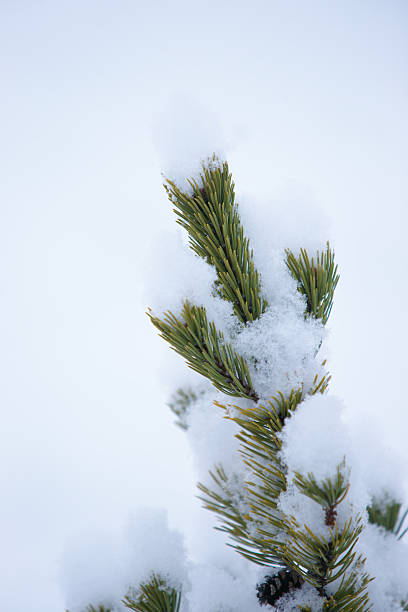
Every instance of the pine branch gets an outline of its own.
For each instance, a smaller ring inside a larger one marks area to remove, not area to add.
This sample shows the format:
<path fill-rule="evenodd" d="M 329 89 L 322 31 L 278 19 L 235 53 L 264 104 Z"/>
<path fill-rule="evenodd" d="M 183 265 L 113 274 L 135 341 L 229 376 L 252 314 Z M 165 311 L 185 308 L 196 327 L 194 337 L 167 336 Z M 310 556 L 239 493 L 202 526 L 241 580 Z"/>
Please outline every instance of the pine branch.
<path fill-rule="evenodd" d="M 327 539 L 320 535 L 316 535 L 306 524 L 301 530 L 295 519 L 291 517 L 288 522 L 286 531 L 289 537 L 288 541 L 282 546 L 282 557 L 287 565 L 302 575 L 304 579 L 315 587 L 321 595 L 326 597 L 326 586 L 338 579 L 343 577 L 346 571 L 353 563 L 363 561 L 352 551 L 362 530 L 361 518 L 357 520 L 357 524 L 353 528 L 352 519 L 345 523 L 341 530 L 335 523 L 334 528 L 329 528 L 329 535 Z"/>
<path fill-rule="evenodd" d="M 371 579 L 364 573 L 358 577 L 356 570 L 347 577 L 343 577 L 339 587 L 336 591 L 323 605 L 323 612 L 370 612 L 371 608 L 367 591 L 367 587 Z M 359 569 L 357 564 L 357 570 Z"/>
<path fill-rule="evenodd" d="M 241 430 L 236 437 L 241 443 L 241 453 L 245 462 L 264 485 L 263 490 L 275 501 L 286 488 L 286 478 L 278 456 L 282 443 L 278 435 L 282 430 L 286 419 L 296 408 L 302 399 L 302 390 L 292 391 L 286 399 L 280 392 L 269 400 L 265 406 L 261 405 L 251 408 L 234 407 L 238 414 L 228 417 L 238 424 Z M 254 496 L 259 497 L 254 489 Z"/>
<path fill-rule="evenodd" d="M 250 375 L 246 361 L 225 341 L 222 332 L 218 331 L 213 322 L 208 322 L 205 308 L 192 305 L 186 301 L 181 312 L 181 318 L 178 318 L 170 312 L 165 313 L 163 321 L 147 312 L 153 324 L 160 332 L 160 336 L 166 340 L 174 350 L 185 358 L 190 368 L 209 379 L 217 389 L 228 395 L 247 398 L 257 402 L 259 398 L 253 387 Z"/>
<path fill-rule="evenodd" d="M 236 412 L 228 416 L 240 426 L 241 455 L 253 474 L 241 492 L 233 476 L 228 476 L 219 464 L 210 474 L 213 486 L 198 485 L 205 506 L 217 514 L 221 523 L 220 530 L 228 533 L 237 552 L 259 565 L 274 565 L 279 573 L 266 579 L 260 599 L 271 605 L 283 594 L 305 581 L 315 587 L 324 600 L 321 610 L 333 612 L 367 612 L 369 607 L 366 589 L 369 579 L 361 570 L 364 560 L 353 551 L 362 529 L 361 518 L 338 525 L 337 508 L 347 495 L 349 486 L 344 475 L 344 465 L 339 466 L 334 477 L 318 482 L 313 474 L 295 474 L 294 484 L 301 493 L 320 505 L 323 513 L 322 524 L 326 525 L 325 537 L 314 533 L 306 524 L 301 528 L 294 517 L 285 515 L 278 506 L 279 497 L 287 488 L 287 469 L 280 461 L 281 433 L 284 425 L 306 393 L 311 394 L 326 392 L 330 376 L 316 376 L 310 389 L 298 389 L 285 398 L 280 392 L 265 405 L 248 408 L 235 407 Z M 220 164 L 215 157 L 204 166 L 198 181 L 189 179 L 190 193 L 184 192 L 171 181 L 166 181 L 165 187 L 181 226 L 188 232 L 191 249 L 216 269 L 217 277 L 214 289 L 224 299 L 230 302 L 239 321 L 244 324 L 252 322 L 261 316 L 268 305 L 261 295 L 260 279 L 253 262 L 253 253 L 244 234 L 235 200 L 234 186 L 226 163 Z M 179 318 L 167 311 L 162 319 L 149 315 L 160 334 L 187 362 L 189 367 L 209 379 L 215 387 L 227 395 L 249 399 L 257 403 L 259 398 L 252 384 L 247 363 L 232 347 L 212 322 L 208 322 L 205 308 L 185 302 Z M 305 317 L 312 317 L 326 324 L 331 312 L 334 293 L 339 279 L 333 253 L 327 242 L 327 248 L 310 259 L 305 249 L 301 249 L 298 257 L 286 249 L 286 265 L 297 283 L 299 292 L 306 297 Z M 190 397 L 181 395 L 172 407 L 182 426 Z M 170 608 L 134 608 L 143 612 L 169 612 Z M 337 580 L 340 584 L 334 594 L 328 595 L 328 589 Z M 404 515 L 398 528 L 394 521 L 393 529 L 402 530 Z M 155 589 L 164 587 L 162 582 Z"/>
<path fill-rule="evenodd" d="M 320 505 L 325 510 L 325 524 L 330 527 L 334 527 L 336 522 L 337 512 L 336 507 L 343 501 L 347 494 L 349 489 L 349 483 L 346 482 L 343 472 L 346 463 L 344 462 L 337 467 L 336 476 L 334 480 L 330 478 L 325 479 L 319 484 L 314 476 L 311 472 L 305 477 L 297 471 L 294 476 L 293 482 L 298 489 L 305 495 Z"/>
<path fill-rule="evenodd" d="M 337 524 L 337 507 L 346 497 L 349 487 L 344 474 L 345 464 L 338 465 L 335 477 L 318 482 L 312 473 L 306 476 L 296 473 L 293 482 L 300 492 L 313 500 L 321 506 L 324 513 L 324 520 L 330 535 L 326 538 L 316 535 L 305 525 L 303 530 L 299 528 L 294 517 L 287 517 L 278 510 L 277 499 L 286 488 L 286 478 L 284 466 L 280 465 L 278 454 L 281 448 L 280 434 L 284 424 L 302 400 L 302 391 L 298 390 L 285 399 L 281 393 L 270 401 L 268 407 L 257 406 L 249 409 L 236 408 L 241 416 L 231 418 L 243 428 L 238 437 L 242 443 L 242 452 L 257 481 L 247 483 L 252 515 L 262 522 L 262 527 L 257 526 L 258 536 L 253 540 L 259 547 L 259 561 L 272 552 L 285 565 L 290 568 L 318 590 L 328 603 L 323 609 L 359 611 L 368 610 L 368 597 L 365 590 L 368 579 L 364 579 L 362 589 L 356 589 L 357 582 L 345 577 L 351 565 L 363 565 L 363 560 L 355 555 L 353 549 L 362 529 L 361 519 L 353 527 L 351 518 L 340 530 Z M 331 599 L 326 595 L 326 586 L 338 579 L 342 579 L 341 587 Z M 287 533 L 285 542 L 278 534 Z"/>
<path fill-rule="evenodd" d="M 295 411 L 297 406 L 303 399 L 303 389 L 292 390 L 287 398 L 280 392 L 269 400 L 265 405 L 259 405 L 250 408 L 234 407 L 236 412 L 228 417 L 240 427 L 240 432 L 236 437 L 241 443 L 240 451 L 245 463 L 251 471 L 255 480 L 245 483 L 251 509 L 250 515 L 256 528 L 250 531 L 253 543 L 260 551 L 255 555 L 244 548 L 237 548 L 238 552 L 260 564 L 269 565 L 277 562 L 282 565 L 278 550 L 274 546 L 274 540 L 277 533 L 285 528 L 284 522 L 277 506 L 277 502 L 281 493 L 286 490 L 286 471 L 279 458 L 279 454 L 282 444 L 280 436 L 286 420 Z M 328 382 L 324 376 L 319 382 L 316 376 L 311 394 L 325 392 Z"/>
<path fill-rule="evenodd" d="M 183 430 L 185 431 L 188 429 L 187 420 L 187 416 L 192 404 L 198 399 L 198 397 L 203 395 L 204 391 L 200 390 L 196 391 L 189 387 L 187 388 L 179 388 L 173 393 L 167 405 L 168 405 L 171 410 L 177 417 L 175 424 Z"/>
<path fill-rule="evenodd" d="M 216 484 L 223 489 L 225 494 L 221 495 L 200 485 L 200 489 L 206 496 L 203 500 L 208 508 L 217 513 L 223 525 L 222 530 L 228 532 L 235 542 L 232 546 L 239 554 L 260 565 L 284 568 L 276 538 L 285 525 L 277 507 L 277 503 L 280 493 L 286 489 L 286 478 L 284 470 L 277 456 L 281 448 L 281 441 L 277 434 L 281 432 L 285 420 L 301 401 L 302 395 L 301 390 L 291 393 L 287 399 L 281 393 L 268 401 L 266 405 L 246 409 L 238 406 L 234 407 L 237 413 L 228 417 L 239 425 L 241 432 L 236 436 L 241 443 L 241 453 L 245 462 L 250 468 L 256 482 L 245 482 L 245 502 L 249 509 L 248 513 L 244 515 L 237 510 L 237 505 L 231 509 L 230 497 L 225 492 L 226 479 L 218 472 L 218 480 L 210 473 Z M 217 404 L 225 410 L 225 406 Z"/>
<path fill-rule="evenodd" d="M 124 598 L 123 603 L 127 608 L 136 612 L 179 612 L 181 604 L 181 592 L 167 585 L 165 581 L 159 576 L 153 575 L 152 579 L 148 582 L 140 585 L 140 591 L 136 599 L 130 595 Z"/>
<path fill-rule="evenodd" d="M 366 589 L 370 580 L 366 574 L 363 574 L 358 580 L 356 572 L 352 572 L 347 578 L 343 578 L 337 591 L 322 603 L 322 612 L 370 612 L 371 608 L 369 603 L 368 596 Z M 300 612 L 314 612 L 309 605 L 300 607 Z"/>
<path fill-rule="evenodd" d="M 301 294 L 306 296 L 307 303 L 306 316 L 311 316 L 317 319 L 321 319 L 323 324 L 326 324 L 331 312 L 334 294 L 339 278 L 337 271 L 337 265 L 334 265 L 334 254 L 327 243 L 326 251 L 320 254 L 317 252 L 315 261 L 313 257 L 310 259 L 305 249 L 300 249 L 300 254 L 298 259 L 289 248 L 286 251 L 286 264 L 291 274 L 298 284 L 298 289 Z"/>
<path fill-rule="evenodd" d="M 325 374 L 319 379 L 318 373 L 317 375 L 316 373 L 313 383 L 312 387 L 308 393 L 310 395 L 314 395 L 318 393 L 324 394 L 327 390 L 331 379 L 331 374 Z M 326 360 L 322 361 L 322 366 L 326 366 Z"/>
<path fill-rule="evenodd" d="M 234 543 L 229 545 L 247 559 L 262 565 L 273 565 L 282 566 L 281 560 L 270 551 L 265 552 L 264 547 L 260 539 L 256 537 L 257 527 L 260 527 L 260 523 L 252 514 L 249 507 L 249 501 L 245 493 L 245 483 L 241 483 L 236 475 L 228 476 L 221 465 L 216 465 L 213 471 L 208 472 L 214 487 L 210 488 L 199 482 L 198 487 L 202 495 L 198 497 L 203 503 L 204 507 L 215 513 L 222 526 L 215 529 L 228 534 Z"/>
<path fill-rule="evenodd" d="M 286 529 L 288 538 L 282 547 L 282 557 L 289 567 L 300 573 L 304 580 L 316 588 L 321 596 L 327 600 L 322 610 L 338 611 L 342 610 L 359 611 L 369 610 L 366 588 L 369 581 L 367 574 L 363 574 L 359 583 L 356 573 L 363 567 L 365 560 L 353 551 L 363 527 L 361 517 L 357 517 L 354 523 L 352 517 L 339 528 L 336 509 L 346 496 L 349 487 L 344 475 L 344 462 L 337 467 L 335 479 L 328 478 L 318 482 L 312 473 L 305 477 L 297 473 L 293 481 L 300 492 L 320 505 L 325 515 L 325 523 L 328 528 L 328 535 L 316 534 L 306 525 L 300 528 L 294 516 L 286 517 L 287 524 Z M 342 580 L 334 595 L 328 596 L 326 587 L 338 579 Z"/>
<path fill-rule="evenodd" d="M 405 526 L 408 515 L 408 508 L 401 514 L 401 503 L 391 499 L 387 498 L 381 500 L 375 499 L 371 505 L 367 508 L 369 521 L 371 523 L 376 524 L 381 527 L 394 534 L 398 540 L 402 539 L 408 531 L 408 525 L 406 528 Z"/>
<path fill-rule="evenodd" d="M 261 294 L 259 275 L 253 263 L 253 252 L 249 246 L 249 241 L 244 235 L 235 200 L 234 184 L 226 161 L 221 166 L 214 156 L 208 165 L 203 164 L 203 171 L 198 182 L 192 179 L 188 181 L 192 189 L 192 194 L 182 192 L 172 181 L 167 180 L 165 186 L 170 200 L 175 206 L 174 211 L 178 217 L 177 222 L 188 231 L 191 249 L 215 268 L 217 273 L 217 289 L 220 296 L 233 304 L 234 313 L 242 323 L 254 321 L 266 310 L 267 303 Z"/>

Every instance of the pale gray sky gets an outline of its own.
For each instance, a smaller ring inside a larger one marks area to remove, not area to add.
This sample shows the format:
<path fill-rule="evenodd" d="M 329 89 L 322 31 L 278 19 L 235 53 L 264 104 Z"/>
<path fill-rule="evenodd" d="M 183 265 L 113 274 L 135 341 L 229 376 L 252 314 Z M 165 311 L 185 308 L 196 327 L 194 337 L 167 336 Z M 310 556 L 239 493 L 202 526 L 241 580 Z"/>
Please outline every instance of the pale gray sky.
<path fill-rule="evenodd" d="M 215 113 L 231 148 L 230 161 L 238 189 L 261 200 L 291 192 L 320 204 L 332 223 L 331 238 L 342 274 L 331 322 L 332 390 L 342 396 L 362 428 L 377 428 L 392 447 L 406 452 L 407 411 L 405 385 L 407 377 L 406 269 L 407 193 L 407 95 L 408 5 L 404 0 L 282 1 L 72 1 L 1 1 L 0 6 L 1 133 L 0 236 L 0 369 L 1 373 L 0 484 L 0 608 L 5 612 L 53 612 L 64 609 L 56 578 L 60 554 L 71 533 L 121 521 L 131 509 L 145 503 L 167 506 L 172 523 L 193 533 L 194 481 L 188 447 L 164 405 L 169 381 L 166 370 L 177 361 L 146 321 L 144 289 L 155 241 L 175 223 L 161 185 L 159 160 L 152 133 L 170 99 L 189 95 Z M 267 214 L 267 207 L 260 206 L 253 214 Z"/>

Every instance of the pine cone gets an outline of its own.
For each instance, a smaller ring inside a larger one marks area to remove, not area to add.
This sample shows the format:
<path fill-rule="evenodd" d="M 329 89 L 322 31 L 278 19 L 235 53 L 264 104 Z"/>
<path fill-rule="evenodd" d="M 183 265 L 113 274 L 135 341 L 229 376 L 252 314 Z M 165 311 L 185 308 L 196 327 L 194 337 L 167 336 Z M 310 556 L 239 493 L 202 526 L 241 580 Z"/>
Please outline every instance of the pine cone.
<path fill-rule="evenodd" d="M 257 595 L 260 605 L 272 605 L 283 595 L 296 588 L 300 588 L 304 582 L 303 578 L 293 570 L 285 568 L 281 570 L 273 576 L 265 576 L 265 581 L 257 585 Z"/>

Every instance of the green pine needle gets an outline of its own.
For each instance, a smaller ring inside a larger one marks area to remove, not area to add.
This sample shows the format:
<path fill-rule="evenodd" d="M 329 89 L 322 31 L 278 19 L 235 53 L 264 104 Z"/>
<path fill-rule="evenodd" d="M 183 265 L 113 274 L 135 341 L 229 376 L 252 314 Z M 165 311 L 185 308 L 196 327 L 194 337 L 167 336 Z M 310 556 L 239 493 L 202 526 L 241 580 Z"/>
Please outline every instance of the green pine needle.
<path fill-rule="evenodd" d="M 240 428 L 240 433 L 236 436 L 241 443 L 241 453 L 245 463 L 249 466 L 257 484 L 250 482 L 245 483 L 245 504 L 251 509 L 245 515 L 237 509 L 237 504 L 231 504 L 231 496 L 225 494 L 227 476 L 219 472 L 209 474 L 222 493 L 217 493 L 199 484 L 200 489 L 205 495 L 204 500 L 206 507 L 217 513 L 223 525 L 220 529 L 227 532 L 234 541 L 233 548 L 241 555 L 259 565 L 284 567 L 276 540 L 277 536 L 286 526 L 277 507 L 278 496 L 286 489 L 286 475 L 278 457 L 281 446 L 281 441 L 277 434 L 281 432 L 285 420 L 301 401 L 302 391 L 293 391 L 286 399 L 281 393 L 270 399 L 265 406 L 259 405 L 249 409 L 234 405 L 235 412 L 226 417 L 235 422 Z"/>
<path fill-rule="evenodd" d="M 325 537 L 315 534 L 306 524 L 301 530 L 294 518 L 290 517 L 287 524 L 288 541 L 282 547 L 282 556 L 287 565 L 302 575 L 305 580 L 317 588 L 323 596 L 327 585 L 344 576 L 347 569 L 354 563 L 364 563 L 360 557 L 356 558 L 356 553 L 352 551 L 362 530 L 361 518 L 357 518 L 356 527 L 351 519 L 345 523 L 340 530 L 336 522 L 333 529 L 329 528 L 329 536 Z"/>
<path fill-rule="evenodd" d="M 345 461 L 337 467 L 335 478 L 327 478 L 319 483 L 311 472 L 306 477 L 296 471 L 293 481 L 295 485 L 303 494 L 319 504 L 326 512 L 326 524 L 330 524 L 330 521 L 335 521 L 335 508 L 343 501 L 347 494 L 349 489 L 349 484 L 345 478 L 344 473 Z"/>
<path fill-rule="evenodd" d="M 371 608 L 368 597 L 367 588 L 368 584 L 371 580 L 366 573 L 358 575 L 358 571 L 353 571 L 349 576 L 343 577 L 339 586 L 336 591 L 323 605 L 323 612 L 370 612 Z M 356 570 L 360 569 L 357 564 Z"/>
<path fill-rule="evenodd" d="M 140 591 L 137 597 L 126 596 L 123 602 L 127 608 L 136 612 L 179 612 L 181 604 L 181 592 L 167 585 L 165 581 L 159 576 L 153 575 L 152 579 L 148 582 L 140 585 Z"/>
<path fill-rule="evenodd" d="M 267 303 L 261 294 L 259 274 L 255 268 L 253 260 L 253 252 L 249 246 L 249 241 L 244 235 L 235 200 L 234 184 L 226 162 L 220 164 L 214 156 L 207 164 L 203 164 L 203 171 L 198 182 L 192 179 L 188 181 L 192 189 L 192 194 L 184 192 L 168 179 L 165 185 L 170 200 L 175 206 L 174 211 L 178 217 L 177 221 L 189 234 L 190 246 L 194 252 L 216 268 L 217 275 L 216 289 L 220 296 L 233 304 L 234 313 L 242 323 L 254 321 L 266 310 Z"/>
<path fill-rule="evenodd" d="M 401 513 L 401 503 L 391 499 L 387 498 L 382 500 L 377 499 L 367 508 L 369 521 L 370 522 L 379 526 L 394 534 L 398 540 L 402 539 L 408 532 L 408 526 L 405 527 L 408 514 L 408 509 Z"/>
<path fill-rule="evenodd" d="M 241 499 L 237 499 L 237 482 L 231 483 L 230 478 L 220 466 L 216 466 L 214 471 L 209 472 L 214 486 L 210 488 L 200 483 L 198 487 L 202 494 L 201 498 L 205 507 L 217 514 L 222 526 L 216 528 L 229 534 L 234 543 L 230 544 L 239 554 L 257 564 L 280 568 L 285 567 L 275 541 L 277 534 L 285 528 L 285 524 L 276 506 L 280 493 L 286 489 L 286 479 L 283 467 L 277 457 L 281 447 L 281 441 L 277 434 L 281 432 L 285 420 L 296 408 L 302 397 L 302 391 L 294 391 L 286 398 L 280 393 L 268 401 L 265 406 L 259 405 L 252 408 L 234 407 L 234 412 L 226 417 L 234 421 L 240 428 L 240 433 L 236 436 L 241 443 L 241 453 L 258 484 L 252 482 L 242 483 L 244 495 Z M 226 411 L 226 406 L 215 403 Z M 249 508 L 248 512 L 242 512 L 245 507 Z"/>
<path fill-rule="evenodd" d="M 325 252 L 316 254 L 316 261 L 313 257 L 310 259 L 305 249 L 300 249 L 300 254 L 298 259 L 289 248 L 286 251 L 286 264 L 290 272 L 298 284 L 298 289 L 301 294 L 306 296 L 307 303 L 306 316 L 311 316 L 317 319 L 321 319 L 323 324 L 326 324 L 331 312 L 334 294 L 339 278 L 337 271 L 337 265 L 334 265 L 334 255 L 328 243 Z"/>
<path fill-rule="evenodd" d="M 173 393 L 167 405 L 177 417 L 176 425 L 185 431 L 188 429 L 187 418 L 188 413 L 191 406 L 204 392 L 201 390 L 195 391 L 188 387 L 186 388 L 179 388 Z"/>
<path fill-rule="evenodd" d="M 281 564 L 279 557 L 268 547 L 263 543 L 261 538 L 256 536 L 257 528 L 261 528 L 261 523 L 248 507 L 249 500 L 245 494 L 245 483 L 241 483 L 235 475 L 227 475 L 221 465 L 217 465 L 209 474 L 213 484 L 212 489 L 199 482 L 198 487 L 201 493 L 199 497 L 205 508 L 215 512 L 222 526 L 215 529 L 227 533 L 233 542 L 230 546 L 247 559 L 259 564 L 268 566 Z M 243 511 L 247 507 L 247 512 Z"/>
<path fill-rule="evenodd" d="M 213 322 L 208 322 L 205 308 L 192 305 L 186 301 L 181 312 L 181 318 L 178 318 L 170 312 L 165 313 L 163 321 L 147 312 L 153 324 L 160 332 L 160 336 L 166 340 L 174 350 L 185 358 L 190 368 L 209 379 L 217 389 L 228 395 L 247 398 L 257 402 L 259 398 L 254 389 L 246 361 L 225 341 L 222 333 L 217 330 Z"/>

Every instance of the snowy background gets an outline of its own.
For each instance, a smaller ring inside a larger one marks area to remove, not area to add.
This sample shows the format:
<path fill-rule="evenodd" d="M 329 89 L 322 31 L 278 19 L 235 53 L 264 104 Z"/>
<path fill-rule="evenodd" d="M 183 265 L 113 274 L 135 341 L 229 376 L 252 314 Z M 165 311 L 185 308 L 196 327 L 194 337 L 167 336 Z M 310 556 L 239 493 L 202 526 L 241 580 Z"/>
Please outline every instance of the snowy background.
<path fill-rule="evenodd" d="M 193 528 L 199 510 L 191 457 L 184 434 L 172 425 L 173 417 L 164 402 L 184 371 L 183 363 L 158 337 L 144 313 L 153 292 L 171 293 L 171 277 L 160 272 L 159 254 L 176 233 L 172 212 L 161 185 L 161 155 L 171 156 L 165 134 L 171 116 L 178 125 L 206 113 L 214 117 L 214 143 L 221 130 L 240 199 L 253 202 L 253 216 L 266 220 L 271 206 L 299 209 L 288 225 L 308 229 L 309 210 L 322 209 L 327 218 L 341 276 L 330 321 L 329 368 L 333 376 L 331 390 L 343 398 L 356 431 L 366 442 L 379 436 L 407 462 L 406 435 L 408 422 L 405 386 L 407 377 L 406 269 L 407 185 L 407 106 L 408 4 L 404 1 L 203 1 L 29 2 L 0 2 L 1 130 L 0 163 L 0 352 L 2 426 L 0 430 L 0 609 L 5 612 L 55 612 L 64 608 L 62 571 L 72 542 L 93 537 L 93 533 L 117 531 L 140 506 L 166 506 L 171 525 L 183 529 L 192 552 L 206 547 Z M 192 131 L 189 122 L 177 146 L 188 148 Z M 211 140 L 211 131 L 202 128 L 201 135 Z"/>

